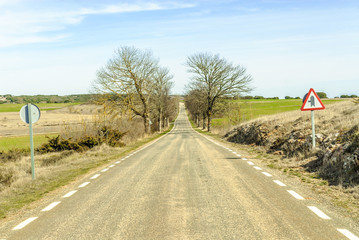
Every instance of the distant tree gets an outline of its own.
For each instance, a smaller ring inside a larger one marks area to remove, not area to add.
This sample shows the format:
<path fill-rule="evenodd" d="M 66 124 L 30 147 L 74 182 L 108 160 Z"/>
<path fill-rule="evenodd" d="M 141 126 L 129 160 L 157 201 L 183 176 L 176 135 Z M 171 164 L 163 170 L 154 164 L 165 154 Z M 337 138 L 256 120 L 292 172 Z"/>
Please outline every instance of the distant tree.
<path fill-rule="evenodd" d="M 170 89 L 172 88 L 173 84 L 174 83 L 170 81 L 173 77 L 173 76 L 169 74 L 169 69 L 160 67 L 158 67 L 154 75 L 154 80 L 151 97 L 151 101 L 153 104 L 154 112 L 156 112 L 157 128 L 161 132 L 162 128 L 168 124 L 168 109 L 165 107 L 168 105 Z"/>
<path fill-rule="evenodd" d="M 264 97 L 262 96 L 255 96 L 254 99 L 264 99 Z"/>
<path fill-rule="evenodd" d="M 320 96 L 318 97 L 322 99 L 327 98 L 327 94 L 324 92 L 317 92 L 317 95 Z"/>
<path fill-rule="evenodd" d="M 186 108 L 189 112 L 191 115 L 191 117 L 198 127 L 199 127 L 201 118 L 202 118 L 203 128 L 204 129 L 205 128 L 206 110 L 206 103 L 207 105 L 206 98 L 206 94 L 205 92 L 198 89 L 193 89 L 195 90 L 190 90 L 185 97 L 185 104 Z"/>
<path fill-rule="evenodd" d="M 340 98 L 350 98 L 350 96 L 348 95 L 341 95 Z"/>
<path fill-rule="evenodd" d="M 289 96 L 285 96 L 285 99 L 293 99 L 293 98 Z"/>
<path fill-rule="evenodd" d="M 246 69 L 239 65 L 234 65 L 226 60 L 225 58 L 221 58 L 218 54 L 214 55 L 210 53 L 198 53 L 191 56 L 187 57 L 186 65 L 189 73 L 192 73 L 190 85 L 190 89 L 203 91 L 205 93 L 206 103 L 207 129 L 209 132 L 211 129 L 211 118 L 213 113 L 213 109 L 218 99 L 225 97 L 238 96 L 243 93 L 249 92 L 252 89 L 248 86 L 252 80 L 252 77 L 246 73 Z"/>
<path fill-rule="evenodd" d="M 253 99 L 253 96 L 242 96 L 244 97 L 240 97 L 243 99 Z"/>
<path fill-rule="evenodd" d="M 355 95 L 351 95 L 350 98 L 357 98 L 359 96 Z"/>

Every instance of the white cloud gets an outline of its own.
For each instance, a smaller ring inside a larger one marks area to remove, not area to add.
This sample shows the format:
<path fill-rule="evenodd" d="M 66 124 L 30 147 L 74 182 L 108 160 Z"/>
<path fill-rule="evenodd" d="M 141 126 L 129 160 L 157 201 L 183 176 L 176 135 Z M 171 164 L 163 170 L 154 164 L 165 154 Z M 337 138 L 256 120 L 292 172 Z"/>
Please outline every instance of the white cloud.
<path fill-rule="evenodd" d="M 8 4 L 14 5 L 11 1 L 4 0 L 0 0 L 0 6 L 4 6 L 5 10 L 0 13 L 0 47 L 6 47 L 29 43 L 38 43 L 56 41 L 63 39 L 69 35 L 54 33 L 54 32 L 66 29 L 70 25 L 80 24 L 87 15 L 104 14 L 113 14 L 127 12 L 133 12 L 148 11 L 172 9 L 193 7 L 194 5 L 190 4 L 170 3 L 152 3 L 130 4 L 125 4 L 107 5 L 97 8 L 84 8 L 77 10 L 60 9 L 46 10 L 42 9 L 22 10 L 16 10 L 16 4 L 14 8 L 5 9 Z M 44 34 L 49 36 L 44 37 Z"/>

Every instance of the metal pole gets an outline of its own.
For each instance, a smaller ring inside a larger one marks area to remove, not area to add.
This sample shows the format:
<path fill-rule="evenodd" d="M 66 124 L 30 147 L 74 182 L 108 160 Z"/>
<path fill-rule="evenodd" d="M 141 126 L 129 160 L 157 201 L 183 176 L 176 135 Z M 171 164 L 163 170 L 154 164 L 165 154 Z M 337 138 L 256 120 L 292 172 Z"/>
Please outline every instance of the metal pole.
<path fill-rule="evenodd" d="M 312 109 L 311 114 L 312 130 L 312 146 L 314 150 L 316 146 L 315 133 L 315 121 L 314 116 L 314 112 Z"/>
<path fill-rule="evenodd" d="M 36 179 L 35 178 L 35 174 L 34 159 L 34 152 L 33 135 L 32 123 L 31 108 L 31 103 L 29 103 L 27 104 L 28 110 L 29 128 L 30 134 L 30 139 L 31 157 L 31 162 L 32 176 L 32 180 Z"/>

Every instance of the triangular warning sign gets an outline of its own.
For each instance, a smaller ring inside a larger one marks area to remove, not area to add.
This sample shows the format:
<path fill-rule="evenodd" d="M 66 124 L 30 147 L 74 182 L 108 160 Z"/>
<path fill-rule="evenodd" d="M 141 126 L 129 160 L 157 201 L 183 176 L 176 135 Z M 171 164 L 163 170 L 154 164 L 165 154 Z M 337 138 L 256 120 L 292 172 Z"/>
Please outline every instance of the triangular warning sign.
<path fill-rule="evenodd" d="M 317 94 L 314 90 L 315 89 L 311 88 L 308 93 L 309 94 L 306 94 L 304 98 L 302 108 L 301 106 L 301 111 L 318 110 L 326 109 L 324 105 Z"/>

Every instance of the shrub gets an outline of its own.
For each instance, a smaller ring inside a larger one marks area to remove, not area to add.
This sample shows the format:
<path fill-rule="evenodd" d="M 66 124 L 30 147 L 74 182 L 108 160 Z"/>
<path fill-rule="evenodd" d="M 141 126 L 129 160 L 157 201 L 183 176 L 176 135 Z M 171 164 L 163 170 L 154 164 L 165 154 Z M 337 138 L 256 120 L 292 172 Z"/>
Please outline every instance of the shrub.
<path fill-rule="evenodd" d="M 29 149 L 12 149 L 7 152 L 1 151 L 0 154 L 0 162 L 14 162 L 18 160 L 23 156 L 25 156 L 29 154 Z"/>
<path fill-rule="evenodd" d="M 13 168 L 6 167 L 2 166 L 0 166 L 0 191 L 3 187 L 10 186 L 11 184 L 15 179 L 15 172 Z"/>
<path fill-rule="evenodd" d="M 128 133 L 126 132 L 121 132 L 117 130 L 107 126 L 103 126 L 100 130 L 98 130 L 95 136 L 85 136 L 74 140 L 71 138 L 66 139 L 62 139 L 59 135 L 53 138 L 49 138 L 48 143 L 44 144 L 37 149 L 38 152 L 43 153 L 54 152 L 58 152 L 68 150 L 80 152 L 94 147 L 103 143 L 105 143 L 113 147 L 117 147 L 126 145 L 121 141 L 122 137 Z"/>

